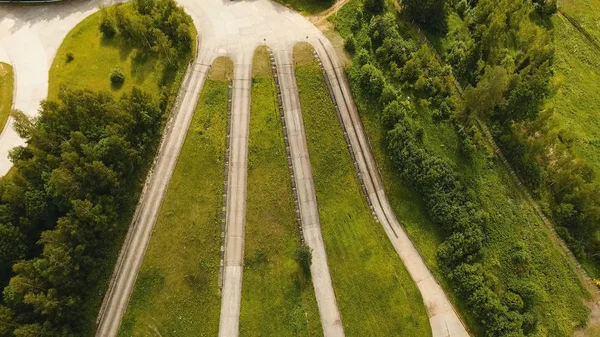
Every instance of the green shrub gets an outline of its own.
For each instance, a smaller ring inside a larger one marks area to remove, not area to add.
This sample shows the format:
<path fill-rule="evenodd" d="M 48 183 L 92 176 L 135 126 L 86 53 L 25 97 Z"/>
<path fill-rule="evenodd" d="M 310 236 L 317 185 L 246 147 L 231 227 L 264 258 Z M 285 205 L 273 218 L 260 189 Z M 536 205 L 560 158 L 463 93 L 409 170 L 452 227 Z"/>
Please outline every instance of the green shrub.
<path fill-rule="evenodd" d="M 114 69 L 113 69 L 111 73 L 110 78 L 111 83 L 115 85 L 119 85 L 123 84 L 125 80 L 125 76 L 121 71 L 120 69 L 116 68 Z"/>
<path fill-rule="evenodd" d="M 100 30 L 105 38 L 111 38 L 115 36 L 117 31 L 116 30 L 116 20 L 113 14 L 108 12 L 106 9 L 103 9 L 102 16 L 100 24 Z"/>
<path fill-rule="evenodd" d="M 354 54 L 356 50 L 356 44 L 355 39 L 352 35 L 345 40 L 344 45 L 345 49 L 351 54 Z"/>
<path fill-rule="evenodd" d="M 297 259 L 300 266 L 306 279 L 310 279 L 311 273 L 310 269 L 312 262 L 312 254 L 311 250 L 308 246 L 303 244 L 298 248 L 297 253 Z"/>

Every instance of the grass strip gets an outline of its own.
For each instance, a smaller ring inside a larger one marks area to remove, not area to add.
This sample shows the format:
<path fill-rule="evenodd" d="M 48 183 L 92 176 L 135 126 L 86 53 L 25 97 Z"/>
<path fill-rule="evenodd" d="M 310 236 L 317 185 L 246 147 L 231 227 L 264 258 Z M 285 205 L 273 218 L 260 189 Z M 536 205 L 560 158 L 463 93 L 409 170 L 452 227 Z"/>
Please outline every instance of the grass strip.
<path fill-rule="evenodd" d="M 293 196 L 276 96 L 275 85 L 270 66 L 269 56 L 266 48 L 262 47 L 254 55 L 250 123 L 245 253 L 240 324 L 240 336 L 322 336 L 321 324 L 310 276 L 305 274 L 304 270 L 298 260 L 298 254 L 301 245 L 297 224 Z"/>
<path fill-rule="evenodd" d="M 364 196 L 341 130 L 336 114 L 319 66 L 310 56 L 311 50 L 304 45 L 298 45 L 293 52 L 301 106 L 312 167 L 319 209 L 319 214 L 333 282 L 347 336 L 431 336 L 431 330 L 423 302 L 415 284 L 402 264 L 380 224 L 375 221 Z"/>
<path fill-rule="evenodd" d="M 334 4 L 334 0 L 274 0 L 277 2 L 287 7 L 289 7 L 306 15 L 315 14 L 324 11 L 330 7 Z"/>
<path fill-rule="evenodd" d="M 218 332 L 220 305 L 221 298 L 218 292 L 218 284 L 223 183 L 223 170 L 226 140 L 228 85 L 227 77 L 212 71 L 203 89 L 174 172 L 160 210 L 152 238 L 137 280 L 120 332 L 120 336 L 149 335 L 174 336 L 216 336 Z M 214 69 L 228 69 L 226 73 L 231 77 L 233 67 L 231 61 L 222 58 L 215 61 Z"/>
<path fill-rule="evenodd" d="M 14 75 L 12 66 L 8 64 L 0 62 L 0 132 L 3 130 L 9 116 L 10 112 L 12 108 L 14 88 Z"/>

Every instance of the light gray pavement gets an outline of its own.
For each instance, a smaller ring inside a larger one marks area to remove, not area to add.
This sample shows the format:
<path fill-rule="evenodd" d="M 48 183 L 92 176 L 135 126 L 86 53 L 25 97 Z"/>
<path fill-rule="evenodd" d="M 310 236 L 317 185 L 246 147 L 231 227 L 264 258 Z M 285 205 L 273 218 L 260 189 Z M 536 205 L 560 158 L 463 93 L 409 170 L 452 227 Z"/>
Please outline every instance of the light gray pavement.
<path fill-rule="evenodd" d="M 234 70 L 232 101 L 230 152 L 228 175 L 228 195 L 226 218 L 224 267 L 223 274 L 222 302 L 221 306 L 219 336 L 223 337 L 238 336 L 239 332 L 239 324 L 244 253 L 246 207 L 248 143 L 252 63 L 251 65 L 253 51 L 248 51 L 241 54 L 241 62 L 236 62 Z"/>
<path fill-rule="evenodd" d="M 292 44 L 287 49 L 276 51 L 274 55 L 277 68 L 281 91 L 292 164 L 297 191 L 301 222 L 305 242 L 312 251 L 311 274 L 323 329 L 325 336 L 333 336 L 340 337 L 345 336 L 329 270 L 324 242 L 322 237 L 316 197 L 311 166 L 305 134 L 292 57 Z"/>
<path fill-rule="evenodd" d="M 359 173 L 364 183 L 375 214 L 411 276 L 416 283 L 422 295 L 430 321 L 433 337 L 444 337 L 448 336 L 465 337 L 469 335 L 449 300 L 424 262 L 422 258 L 398 221 L 387 199 L 382 181 L 368 141 L 350 91 L 343 69 L 329 41 L 325 39 L 320 39 L 313 44 L 322 62 L 338 106 L 340 114 L 358 165 Z"/>

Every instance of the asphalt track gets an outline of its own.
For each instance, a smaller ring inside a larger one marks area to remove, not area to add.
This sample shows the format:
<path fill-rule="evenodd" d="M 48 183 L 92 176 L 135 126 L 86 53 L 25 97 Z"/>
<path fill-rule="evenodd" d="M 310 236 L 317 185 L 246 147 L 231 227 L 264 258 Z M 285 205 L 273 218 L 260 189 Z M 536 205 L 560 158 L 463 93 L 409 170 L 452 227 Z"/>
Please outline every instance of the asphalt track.
<path fill-rule="evenodd" d="M 281 79 L 285 116 L 300 203 L 302 224 L 306 242 L 313 249 L 312 278 L 325 336 L 345 336 L 329 273 L 325 248 L 321 236 L 314 188 L 291 62 L 291 48 L 295 42 L 309 42 L 317 49 L 327 72 L 363 181 L 377 217 L 420 290 L 426 306 L 434 336 L 467 336 L 465 329 L 445 295 L 395 217 L 387 201 L 371 151 L 333 47 L 318 29 L 298 13 L 266 0 L 242 1 L 216 0 L 177 0 L 192 17 L 201 37 L 199 53 L 187 73 L 180 91 L 180 102 L 168 124 L 152 171 L 149 175 L 133 221 L 125 241 L 100 313 L 97 336 L 116 336 L 146 250 L 160 206 L 174 168 L 210 65 L 216 56 L 230 56 L 235 65 L 232 139 L 238 138 L 238 146 L 233 142 L 230 156 L 240 156 L 230 162 L 228 177 L 237 180 L 235 189 L 229 192 L 226 240 L 226 266 L 223 277 L 223 298 L 220 337 L 238 337 L 242 272 L 245 200 L 248 104 L 249 100 L 248 73 L 255 48 L 264 43 L 274 52 Z M 13 65 L 16 77 L 15 107 L 35 118 L 40 101 L 47 96 L 48 69 L 62 40 L 74 26 L 101 6 L 119 2 L 110 0 L 89 0 L 46 5 L 22 6 L 0 5 L 0 60 Z M 23 144 L 8 122 L 0 137 L 0 176 L 12 167 L 7 155 L 10 148 Z"/>

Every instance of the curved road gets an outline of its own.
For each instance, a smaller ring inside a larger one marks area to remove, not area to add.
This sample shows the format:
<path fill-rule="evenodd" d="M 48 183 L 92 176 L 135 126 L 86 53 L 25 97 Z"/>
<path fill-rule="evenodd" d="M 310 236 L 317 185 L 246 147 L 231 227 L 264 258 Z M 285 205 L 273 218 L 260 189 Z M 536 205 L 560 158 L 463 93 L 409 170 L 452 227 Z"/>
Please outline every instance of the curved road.
<path fill-rule="evenodd" d="M 0 62 L 5 62 L 13 65 L 15 76 L 15 98 L 13 107 L 24 112 L 28 116 L 33 117 L 37 116 L 40 101 L 47 97 L 49 69 L 60 45 L 69 31 L 85 18 L 98 10 L 102 6 L 123 2 L 123 0 L 96 0 L 92 1 L 78 1 L 59 3 L 47 5 L 24 5 L 0 4 Z M 12 127 L 13 120 L 10 116 L 0 136 L 0 176 L 5 175 L 12 166 L 7 153 L 15 146 L 24 145 L 24 141 L 19 137 Z"/>
<path fill-rule="evenodd" d="M 456 313 L 452 305 L 411 241 L 403 228 L 399 223 L 387 199 L 377 166 L 355 105 L 343 70 L 330 42 L 324 39 L 312 42 L 327 74 L 327 82 L 333 94 L 332 98 L 336 104 L 359 170 L 359 175 L 365 186 L 370 201 L 377 218 L 382 225 L 388 237 L 419 289 L 424 301 L 432 329 L 433 337 L 444 337 L 448 336 L 465 337 L 469 336 L 463 324 Z"/>
<path fill-rule="evenodd" d="M 299 112 L 291 103 L 297 94 L 291 74 L 290 50 L 293 42 L 306 41 L 312 43 L 323 61 L 355 153 L 358 161 L 358 165 L 376 214 L 393 244 L 419 288 L 426 304 L 434 336 L 465 336 L 466 332 L 444 293 L 429 271 L 392 212 L 377 174 L 376 166 L 337 58 L 331 45 L 318 29 L 302 16 L 284 7 L 265 0 L 245 1 L 213 0 L 177 0 L 193 18 L 202 38 L 199 55 L 190 68 L 180 94 L 180 104 L 167 128 L 152 173 L 148 176 L 142 197 L 122 250 L 100 315 L 97 336 L 115 336 L 126 307 L 145 253 L 162 199 L 174 167 L 210 64 L 215 57 L 222 55 L 233 57 L 236 69 L 236 78 L 240 83 L 240 94 L 236 95 L 234 106 L 240 106 L 238 130 L 243 133 L 249 91 L 242 88 L 248 83 L 244 75 L 257 45 L 266 44 L 273 50 L 283 80 L 285 116 L 291 137 L 297 131 L 298 149 L 305 140 Z M 15 70 L 16 86 L 15 108 L 22 110 L 30 116 L 36 116 L 39 102 L 47 96 L 48 70 L 60 44 L 68 32 L 79 22 L 102 6 L 120 2 L 120 0 L 92 0 L 33 6 L 0 5 L 0 60 L 12 64 Z M 327 265 L 325 251 L 318 225 L 318 215 L 315 201 L 309 197 L 313 179 L 307 179 L 310 172 L 309 158 L 305 155 L 303 164 L 294 163 L 297 174 L 303 165 L 306 171 L 295 177 L 299 187 L 302 179 L 305 184 L 305 205 L 302 217 L 306 240 L 314 251 L 312 271 L 319 309 L 326 337 L 344 335 Z M 225 286 L 222 307 L 221 336 L 237 336 L 241 287 L 241 271 L 236 275 L 236 268 L 225 268 L 224 281 Z M 4 174 L 12 167 L 7 157 L 9 149 L 23 143 L 13 130 L 10 121 L 0 136 L 0 175 Z M 240 251 L 232 265 L 242 264 L 244 220 L 243 214 L 237 221 L 229 220 L 232 238 L 238 236 L 239 240 L 226 240 L 226 250 Z M 234 161 L 230 161 L 229 175 L 239 177 L 238 192 L 245 188 L 245 168 L 231 169 Z M 228 219 L 235 212 L 245 212 L 245 193 L 228 197 L 237 199 L 235 208 L 229 210 Z M 243 140 L 238 147 L 243 152 L 246 145 Z M 294 130 L 291 123 L 299 122 Z"/>

